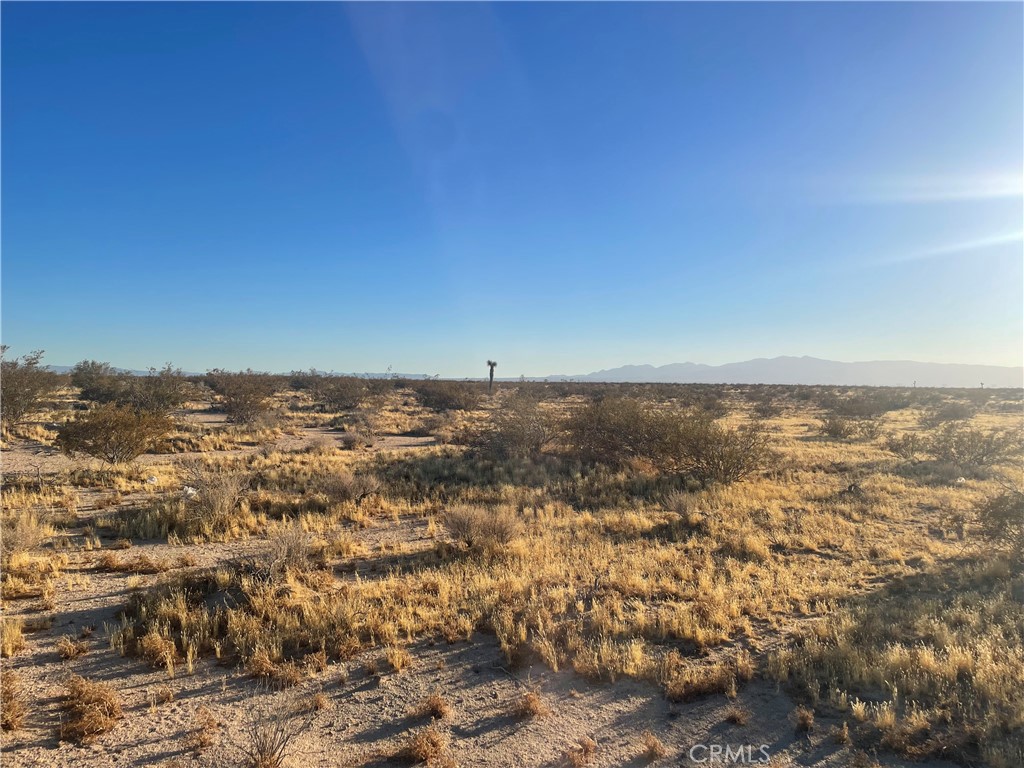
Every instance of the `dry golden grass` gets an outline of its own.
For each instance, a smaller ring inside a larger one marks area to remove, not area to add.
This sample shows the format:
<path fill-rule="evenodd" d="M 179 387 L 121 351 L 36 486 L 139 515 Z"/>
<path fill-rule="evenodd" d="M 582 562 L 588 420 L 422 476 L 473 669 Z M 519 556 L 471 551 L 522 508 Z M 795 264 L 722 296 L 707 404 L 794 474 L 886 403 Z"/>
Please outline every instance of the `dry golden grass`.
<path fill-rule="evenodd" d="M 0 728 L 7 731 L 14 730 L 22 727 L 28 713 L 28 704 L 25 697 L 20 679 L 16 672 L 5 668 L 0 668 Z"/>
<path fill-rule="evenodd" d="M 412 733 L 406 738 L 396 756 L 400 759 L 413 764 L 423 764 L 431 768 L 454 768 L 456 764 L 450 752 L 450 735 L 435 724 Z"/>
<path fill-rule="evenodd" d="M 641 756 L 646 762 L 651 763 L 655 762 L 664 758 L 668 755 L 668 750 L 663 743 L 652 731 L 648 730 L 643 733 L 641 737 Z"/>
<path fill-rule="evenodd" d="M 88 650 L 88 645 L 84 642 L 66 635 L 60 638 L 55 645 L 55 649 L 60 657 L 65 660 L 73 660 L 85 654 Z"/>
<path fill-rule="evenodd" d="M 61 738 L 70 738 L 76 741 L 88 741 L 112 729 L 116 723 L 122 716 L 122 706 L 117 692 L 107 683 L 89 680 L 80 676 L 72 676 L 65 685 L 66 691 L 64 701 L 65 716 L 61 724 Z"/>
<path fill-rule="evenodd" d="M 592 762 L 597 751 L 597 743 L 590 736 L 582 736 L 578 742 L 567 750 L 566 757 L 570 765 L 574 768 L 581 768 L 588 765 Z"/>
<path fill-rule="evenodd" d="M 425 718 L 427 717 L 440 720 L 446 720 L 452 717 L 454 710 L 451 704 L 443 695 L 440 691 L 434 691 L 429 695 L 418 705 L 411 710 L 410 714 L 414 717 Z"/>
<path fill-rule="evenodd" d="M 551 714 L 551 709 L 540 692 L 536 690 L 527 690 L 515 703 L 513 709 L 514 715 L 522 719 L 540 717 L 545 717 Z"/>

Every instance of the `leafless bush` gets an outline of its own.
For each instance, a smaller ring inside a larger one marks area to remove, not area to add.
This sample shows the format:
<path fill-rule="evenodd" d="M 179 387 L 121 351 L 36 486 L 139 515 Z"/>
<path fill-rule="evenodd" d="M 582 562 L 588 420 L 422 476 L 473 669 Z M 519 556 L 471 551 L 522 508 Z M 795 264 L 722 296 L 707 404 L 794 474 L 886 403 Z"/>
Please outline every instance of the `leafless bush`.
<path fill-rule="evenodd" d="M 312 553 L 313 537 L 296 523 L 292 523 L 278 528 L 272 535 L 268 556 L 270 573 L 279 574 L 289 571 L 302 571 L 308 568 Z"/>
<path fill-rule="evenodd" d="M 44 543 L 53 530 L 33 512 L 26 510 L 17 511 L 9 510 L 0 515 L 0 563 L 6 571 L 11 561 L 16 555 L 31 551 Z"/>
<path fill-rule="evenodd" d="M 246 768 L 281 768 L 284 764 L 294 740 L 308 723 L 297 722 L 295 718 L 296 708 L 287 706 L 287 698 L 282 705 L 275 706 L 265 702 L 259 706 L 249 708 L 244 727 L 244 743 L 240 748 Z"/>
<path fill-rule="evenodd" d="M 353 501 L 358 504 L 367 497 L 378 491 L 380 487 L 379 479 L 371 475 L 357 475 L 347 472 L 337 472 L 322 476 L 315 485 L 316 491 L 322 494 L 333 504 Z"/>
<path fill-rule="evenodd" d="M 56 443 L 65 454 L 85 454 L 112 464 L 119 464 L 133 460 L 148 450 L 173 428 L 173 422 L 164 415 L 136 410 L 130 407 L 111 404 L 103 404 L 59 428 Z"/>
<path fill-rule="evenodd" d="M 477 507 L 457 507 L 444 512 L 443 524 L 452 537 L 469 548 L 482 550 L 504 548 L 514 540 L 521 528 L 520 521 L 511 511 L 502 509 L 488 510 Z"/>
<path fill-rule="evenodd" d="M 926 449 L 926 441 L 921 435 L 914 433 L 909 433 L 902 435 L 889 434 L 887 437 L 884 444 L 885 449 L 905 460 L 912 461 L 916 461 L 919 457 Z"/>
<path fill-rule="evenodd" d="M 5 359 L 8 347 L 0 345 L 0 422 L 5 430 L 21 423 L 31 413 L 39 407 L 42 401 L 58 388 L 60 381 L 59 376 L 41 365 L 43 351 L 36 351 L 19 358 Z"/>
<path fill-rule="evenodd" d="M 479 434 L 474 441 L 477 446 L 494 455 L 501 457 L 524 457 L 538 455 L 553 439 L 557 432 L 557 426 L 554 419 L 542 409 L 536 399 L 526 394 L 518 393 L 504 404 L 493 416 L 490 425 Z"/>
<path fill-rule="evenodd" d="M 235 512 L 251 481 L 249 473 L 214 469 L 197 460 L 185 460 L 179 463 L 179 468 L 186 491 L 184 497 L 190 520 L 195 531 L 207 535 L 228 529 Z"/>

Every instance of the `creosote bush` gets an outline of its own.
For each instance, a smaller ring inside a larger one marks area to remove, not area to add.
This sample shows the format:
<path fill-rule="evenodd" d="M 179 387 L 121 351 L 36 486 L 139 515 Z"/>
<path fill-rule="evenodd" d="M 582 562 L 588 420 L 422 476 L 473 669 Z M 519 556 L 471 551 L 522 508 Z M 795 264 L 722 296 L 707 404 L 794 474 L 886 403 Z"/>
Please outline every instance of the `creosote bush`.
<path fill-rule="evenodd" d="M 471 383 L 446 380 L 426 380 L 410 383 L 411 388 L 415 391 L 420 402 L 426 408 L 440 412 L 457 410 L 466 411 L 476 408 L 480 400 L 480 393 L 477 387 Z"/>
<path fill-rule="evenodd" d="M 60 384 L 60 377 L 41 365 L 43 351 L 36 351 L 18 358 L 7 358 L 8 346 L 0 346 L 0 425 L 6 430 L 21 423 L 35 410 L 41 405 L 42 401 L 56 390 Z"/>
<path fill-rule="evenodd" d="M 1000 430 L 984 430 L 963 425 L 957 422 L 951 422 L 937 429 L 931 436 L 928 442 L 928 450 L 939 461 L 946 462 L 965 469 L 975 469 L 989 466 L 1004 460 L 1020 451 L 1020 438 Z"/>
<path fill-rule="evenodd" d="M 631 461 L 643 461 L 664 473 L 688 475 L 703 485 L 735 482 L 765 467 L 771 456 L 769 436 L 764 426 L 756 423 L 734 428 L 723 426 L 704 412 L 679 412 L 658 410 L 642 401 L 630 398 L 605 398 L 582 408 L 570 417 L 567 424 L 570 445 L 583 458 L 616 467 Z"/>
<path fill-rule="evenodd" d="M 280 388 L 282 383 L 278 377 L 250 370 L 234 373 L 216 369 L 209 372 L 205 378 L 207 384 L 220 398 L 220 405 L 231 420 L 237 423 L 250 424 L 258 421 L 269 413 L 271 406 L 270 399 Z"/>
<path fill-rule="evenodd" d="M 1006 488 L 1003 492 L 978 504 L 975 510 L 982 534 L 992 543 L 1007 550 L 1018 559 L 1024 557 L 1024 493 L 1014 488 Z"/>
<path fill-rule="evenodd" d="M 173 422 L 164 415 L 139 410 L 126 406 L 107 404 L 97 407 L 59 428 L 56 444 L 67 455 L 84 454 L 111 464 L 121 464 L 133 460 L 150 449 L 173 428 Z"/>

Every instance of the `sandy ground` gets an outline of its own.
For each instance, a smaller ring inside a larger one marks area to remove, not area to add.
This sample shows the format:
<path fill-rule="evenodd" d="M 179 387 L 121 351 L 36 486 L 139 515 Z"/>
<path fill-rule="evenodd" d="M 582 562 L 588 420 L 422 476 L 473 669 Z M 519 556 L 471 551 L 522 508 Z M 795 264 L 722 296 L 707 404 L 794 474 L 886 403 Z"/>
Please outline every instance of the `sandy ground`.
<path fill-rule="evenodd" d="M 735 701 L 717 695 L 686 704 L 671 704 L 654 686 L 631 680 L 596 685 L 569 671 L 553 672 L 544 666 L 508 671 L 494 637 L 482 635 L 457 644 L 421 642 L 411 647 L 414 663 L 400 673 L 370 674 L 366 665 L 383 655 L 378 649 L 347 662 L 334 664 L 289 692 L 265 692 L 250 678 L 210 660 L 200 660 L 190 675 L 182 663 L 171 680 L 163 670 L 151 670 L 138 659 L 123 658 L 109 647 L 108 631 L 129 593 L 129 574 L 95 571 L 96 552 L 73 551 L 57 596 L 52 627 L 27 634 L 28 649 L 3 663 L 19 673 L 33 708 L 24 729 L 2 735 L 3 766 L 242 766 L 246 723 L 258 716 L 290 719 L 297 731 L 286 763 L 291 766 L 408 765 L 394 755 L 405 737 L 430 722 L 409 712 L 433 691 L 438 691 L 453 705 L 454 715 L 441 725 L 451 736 L 452 754 L 460 766 L 565 766 L 567 751 L 585 736 L 598 744 L 589 764 L 597 766 L 643 766 L 642 733 L 652 730 L 669 749 L 663 765 L 725 765 L 702 746 L 750 747 L 750 762 L 761 760 L 763 744 L 774 765 L 843 766 L 853 764 L 860 750 L 836 743 L 833 734 L 842 721 L 818 717 L 810 734 L 796 734 L 792 718 L 794 702 L 774 684 L 756 680 L 744 686 Z M 85 747 L 58 741 L 62 683 L 71 672 L 114 684 L 123 699 L 124 717 L 113 730 Z M 222 544 L 172 547 L 162 542 L 139 542 L 123 555 L 173 559 L 187 553 L 200 568 L 266 548 L 267 540 L 255 538 Z M 4 471 L 50 473 L 72 468 L 72 461 L 43 445 L 22 441 L 3 453 Z M 356 532 L 370 552 L 389 541 L 411 541 L 424 536 L 422 521 L 386 521 Z M 204 706 L 219 722 L 211 745 L 198 754 L 186 745 Z M 525 721 L 515 716 L 515 705 L 528 688 L 540 690 L 552 713 Z M 76 636 L 91 628 L 86 654 L 72 661 L 62 661 L 53 647 L 62 635 Z M 337 436 L 334 432 L 309 429 L 281 438 L 276 447 L 292 451 Z M 433 444 L 432 438 L 389 436 L 378 439 L 376 447 L 402 451 Z M 8 601 L 7 614 L 35 615 L 34 600 Z M 289 714 L 306 708 L 317 692 L 326 695 L 327 707 L 314 713 Z M 729 723 L 727 713 L 737 705 L 750 713 L 745 726 Z M 168 687 L 174 701 L 155 704 L 157 690 Z M 882 765 L 911 765 L 884 755 L 877 756 Z M 167 456 L 144 456 L 140 463 L 167 462 Z M 143 583 L 151 583 L 157 576 L 142 576 Z"/>

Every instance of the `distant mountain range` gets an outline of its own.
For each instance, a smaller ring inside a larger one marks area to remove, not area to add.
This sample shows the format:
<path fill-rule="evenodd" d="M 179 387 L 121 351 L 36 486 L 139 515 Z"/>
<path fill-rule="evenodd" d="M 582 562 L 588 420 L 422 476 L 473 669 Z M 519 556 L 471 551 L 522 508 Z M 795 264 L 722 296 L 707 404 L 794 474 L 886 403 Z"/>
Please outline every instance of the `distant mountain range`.
<path fill-rule="evenodd" d="M 715 366 L 687 362 L 660 366 L 644 365 L 629 365 L 576 376 L 550 376 L 547 380 L 564 380 L 606 382 L 765 384 L 812 384 L 835 385 L 899 386 L 947 387 L 974 388 L 983 385 L 987 388 L 1024 388 L 1024 368 L 984 365 L 929 363 L 906 361 L 841 362 L 810 357 L 783 357 L 763 358 Z"/>
<path fill-rule="evenodd" d="M 778 384 L 872 386 L 977 388 L 983 384 L 986 388 L 1024 388 L 1024 367 L 891 361 L 844 362 L 808 357 L 781 356 L 773 358 L 762 358 L 716 366 L 687 362 L 660 366 L 644 365 L 629 365 L 580 375 L 555 375 L 544 377 L 525 377 L 529 380 L 642 383 Z M 420 379 L 433 378 L 427 374 L 362 373 L 353 375 L 369 378 L 387 378 Z M 125 369 L 114 369 L 136 375 L 147 375 L 148 371 Z M 56 372 L 70 372 L 71 366 L 49 366 Z M 495 379 L 509 383 L 520 379 L 509 377 Z"/>

